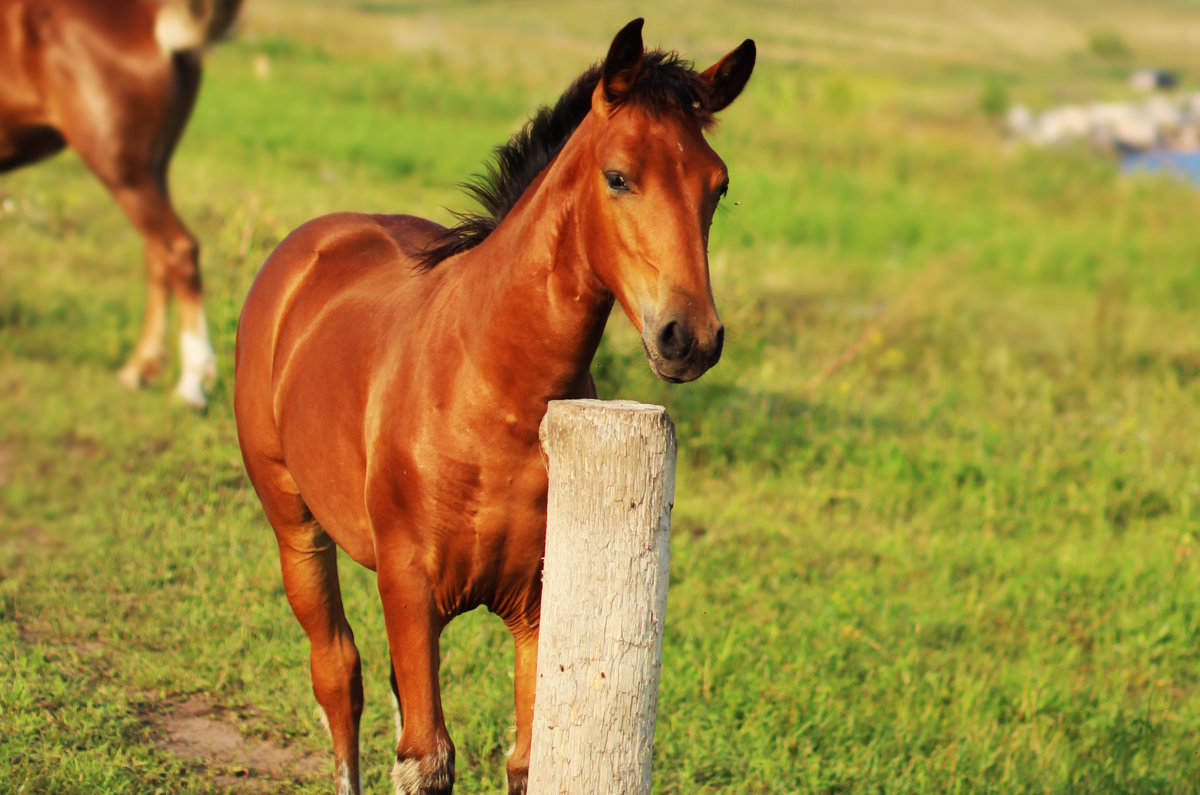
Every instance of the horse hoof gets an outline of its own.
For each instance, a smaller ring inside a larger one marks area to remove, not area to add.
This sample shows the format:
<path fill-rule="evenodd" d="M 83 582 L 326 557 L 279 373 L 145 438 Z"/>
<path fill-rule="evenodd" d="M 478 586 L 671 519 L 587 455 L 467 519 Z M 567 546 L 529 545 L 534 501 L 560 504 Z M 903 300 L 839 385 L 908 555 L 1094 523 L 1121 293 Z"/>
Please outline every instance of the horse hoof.
<path fill-rule="evenodd" d="M 131 363 L 121 369 L 118 373 L 117 378 L 119 383 L 124 387 L 131 390 L 138 390 L 142 388 L 144 384 L 143 378 L 139 370 L 135 364 Z"/>
<path fill-rule="evenodd" d="M 121 385 L 132 390 L 139 390 L 151 382 L 162 370 L 162 358 L 154 355 L 146 355 L 135 352 L 117 374 L 118 380 Z"/>
<path fill-rule="evenodd" d="M 528 768 L 518 771 L 509 770 L 508 775 L 508 795 L 526 795 L 527 790 L 528 772 Z"/>
<path fill-rule="evenodd" d="M 176 391 L 177 398 L 192 409 L 202 410 L 207 407 L 206 393 L 211 390 L 217 379 L 216 357 L 209 348 L 203 358 L 188 358 L 185 354 L 185 364 Z"/>
<path fill-rule="evenodd" d="M 185 375 L 180 381 L 175 391 L 176 399 L 193 410 L 201 411 L 207 408 L 207 399 L 203 388 L 199 379 Z"/>

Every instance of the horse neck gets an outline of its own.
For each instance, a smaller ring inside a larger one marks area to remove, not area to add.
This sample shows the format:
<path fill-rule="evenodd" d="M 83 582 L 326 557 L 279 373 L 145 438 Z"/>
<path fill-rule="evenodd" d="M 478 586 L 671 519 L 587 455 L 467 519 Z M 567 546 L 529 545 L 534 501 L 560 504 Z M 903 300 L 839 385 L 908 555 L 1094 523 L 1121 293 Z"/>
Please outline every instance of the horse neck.
<path fill-rule="evenodd" d="M 524 195 L 483 243 L 463 256 L 457 272 L 474 293 L 482 310 L 468 321 L 479 331 L 480 360 L 519 376 L 537 396 L 549 399 L 570 396 L 588 371 L 613 303 L 613 295 L 591 270 L 582 221 L 583 206 L 578 185 L 582 168 L 578 148 L 568 145 L 526 190 Z"/>

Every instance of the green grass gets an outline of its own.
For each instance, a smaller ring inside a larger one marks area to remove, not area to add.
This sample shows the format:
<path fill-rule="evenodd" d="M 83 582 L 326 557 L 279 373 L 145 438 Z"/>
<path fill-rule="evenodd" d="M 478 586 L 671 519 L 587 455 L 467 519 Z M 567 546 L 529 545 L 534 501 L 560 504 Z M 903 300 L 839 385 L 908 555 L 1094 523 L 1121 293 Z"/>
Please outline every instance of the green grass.
<path fill-rule="evenodd" d="M 666 404 L 679 429 L 680 453 L 654 779 L 655 793 L 994 792 L 1187 793 L 1200 782 L 1200 357 L 1199 193 L 1164 180 L 1120 178 L 1113 164 L 1086 153 L 1011 149 L 988 120 L 988 91 L 1031 104 L 1122 94 L 1127 59 L 1200 72 L 1191 39 L 1200 11 L 1190 2 L 855 2 L 667 3 L 647 14 L 646 37 L 709 63 L 749 35 L 761 44 L 758 72 L 711 139 L 732 170 L 732 189 L 711 237 L 713 284 L 729 334 L 723 362 L 693 386 L 654 382 L 629 322 L 615 316 L 595 366 L 602 394 Z M 142 298 L 140 244 L 108 197 L 72 155 L 0 180 L 0 792 L 220 792 L 239 771 L 171 753 L 160 719 L 195 693 L 235 716 L 240 731 L 328 761 L 309 686 L 306 643 L 284 600 L 272 537 L 241 469 L 230 405 L 233 336 L 242 298 L 265 254 L 299 222 L 336 209 L 413 212 L 443 220 L 467 202 L 456 188 L 537 104 L 551 101 L 641 6 L 480 3 L 416 8 L 406 3 L 251 2 L 241 36 L 211 53 L 201 100 L 171 173 L 179 208 L 202 240 L 209 313 L 224 377 L 203 417 L 169 403 L 171 378 L 138 395 L 120 390 L 114 374 L 135 339 Z M 454 622 L 443 639 L 444 707 L 458 751 L 459 792 L 499 792 L 510 734 L 511 643 L 495 618 L 476 612 Z M 392 738 L 384 630 L 370 573 L 344 565 L 346 602 L 365 662 L 364 756 L 369 791 L 385 792 Z M 270 791 L 325 792 L 326 776 L 262 780 L 253 770 L 246 784 Z M 255 78 L 254 61 L 267 56 L 270 76 Z"/>

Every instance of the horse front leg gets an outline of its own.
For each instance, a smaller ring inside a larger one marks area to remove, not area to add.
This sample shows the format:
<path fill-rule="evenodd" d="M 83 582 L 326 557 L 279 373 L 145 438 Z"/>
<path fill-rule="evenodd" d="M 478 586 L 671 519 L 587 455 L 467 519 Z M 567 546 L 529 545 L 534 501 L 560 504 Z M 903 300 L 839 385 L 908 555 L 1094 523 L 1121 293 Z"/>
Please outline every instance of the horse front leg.
<path fill-rule="evenodd" d="M 121 384 L 130 389 L 139 389 L 159 374 L 162 368 L 164 357 L 164 341 L 169 285 L 165 275 L 164 259 L 157 250 L 159 246 L 158 241 L 145 240 L 146 289 L 146 300 L 141 333 L 132 353 L 118 375 Z"/>
<path fill-rule="evenodd" d="M 313 690 L 333 745 L 335 764 L 335 785 L 337 795 L 357 795 L 360 791 L 359 724 L 363 707 L 363 696 L 360 659 L 352 631 L 345 617 L 338 578 L 336 549 L 333 542 L 313 521 L 289 524 L 277 523 L 276 527 L 285 591 L 290 605 L 310 640 L 310 668 Z"/>
<path fill-rule="evenodd" d="M 516 729 L 514 747 L 507 763 L 508 795 L 524 795 L 526 791 L 531 750 L 532 727 L 537 669 L 538 631 L 536 627 L 509 625 L 515 644 L 514 685 Z"/>
<path fill-rule="evenodd" d="M 384 611 L 400 713 L 403 719 L 391 779 L 395 795 L 450 795 L 453 788 L 455 751 L 444 722 L 438 678 L 440 658 L 439 638 L 444 622 L 436 609 L 431 586 L 424 573 L 415 567 L 392 570 L 381 556 L 379 563 L 378 587 Z"/>

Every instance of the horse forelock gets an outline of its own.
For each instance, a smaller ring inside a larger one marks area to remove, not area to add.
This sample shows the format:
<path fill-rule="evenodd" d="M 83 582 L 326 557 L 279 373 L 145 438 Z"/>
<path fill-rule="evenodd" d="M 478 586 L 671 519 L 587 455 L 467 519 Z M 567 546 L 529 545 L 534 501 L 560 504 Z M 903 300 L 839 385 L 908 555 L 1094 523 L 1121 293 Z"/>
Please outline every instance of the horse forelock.
<path fill-rule="evenodd" d="M 714 120 L 711 104 L 711 85 L 693 67 L 692 63 L 673 51 L 652 50 L 644 54 L 641 69 L 636 80 L 626 92 L 613 100 L 613 105 L 631 104 L 641 108 L 656 116 L 677 114 L 694 117 L 703 129 L 711 126 Z"/>
<path fill-rule="evenodd" d="M 483 212 L 455 212 L 457 223 L 435 238 L 416 261 L 418 270 L 429 270 L 445 259 L 479 245 L 499 224 L 531 184 L 560 151 L 590 111 L 592 95 L 601 78 L 603 64 L 596 64 L 579 76 L 552 107 L 543 105 L 507 143 L 496 148 L 492 160 L 485 164 L 485 171 L 461 185 L 481 206 Z M 645 53 L 637 79 L 624 93 L 611 101 L 614 106 L 631 105 L 656 116 L 679 114 L 694 117 L 703 129 L 712 125 L 709 83 L 674 51 L 653 50 Z"/>

